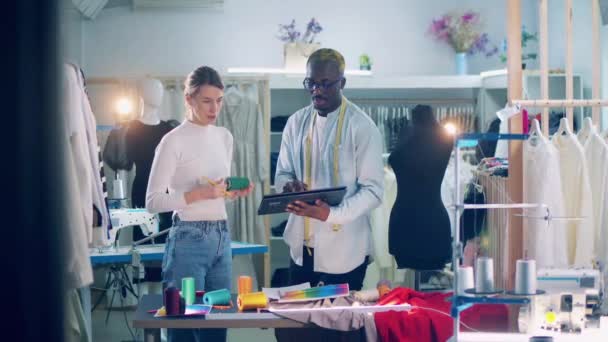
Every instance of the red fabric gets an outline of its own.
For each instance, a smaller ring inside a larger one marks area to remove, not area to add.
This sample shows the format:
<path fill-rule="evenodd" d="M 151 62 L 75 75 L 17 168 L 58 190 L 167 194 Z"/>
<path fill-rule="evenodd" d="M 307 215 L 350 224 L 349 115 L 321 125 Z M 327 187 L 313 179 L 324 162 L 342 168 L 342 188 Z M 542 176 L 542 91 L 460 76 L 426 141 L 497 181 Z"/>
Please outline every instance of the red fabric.
<path fill-rule="evenodd" d="M 419 292 L 406 288 L 397 288 L 381 298 L 378 304 L 383 305 L 408 303 L 416 307 L 408 312 L 404 311 L 399 312 L 393 311 L 375 313 L 374 317 L 379 340 L 389 342 L 444 342 L 453 335 L 453 320 L 449 315 L 452 302 L 446 301 L 453 293 L 439 293 L 435 292 L 427 293 Z M 508 314 L 506 305 L 498 305 L 480 304 L 463 311 L 461 315 L 461 321 L 473 329 L 485 331 L 507 331 L 508 325 Z M 461 327 L 463 331 L 469 330 Z"/>
<path fill-rule="evenodd" d="M 528 112 L 526 109 L 522 109 L 522 126 L 523 134 L 528 134 L 529 130 L 529 121 Z"/>

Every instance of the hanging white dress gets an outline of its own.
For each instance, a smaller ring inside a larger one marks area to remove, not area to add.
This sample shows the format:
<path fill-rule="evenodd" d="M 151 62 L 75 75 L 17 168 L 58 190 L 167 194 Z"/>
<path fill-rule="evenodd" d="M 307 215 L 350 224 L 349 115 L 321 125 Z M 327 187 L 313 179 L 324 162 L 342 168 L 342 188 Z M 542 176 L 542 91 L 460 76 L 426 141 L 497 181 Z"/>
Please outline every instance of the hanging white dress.
<path fill-rule="evenodd" d="M 552 216 L 561 217 L 565 216 L 565 207 L 562 189 L 562 179 L 560 171 L 560 155 L 556 147 L 546 139 L 536 137 L 525 141 L 523 148 L 523 202 L 528 203 L 542 203 L 548 205 Z M 524 242 L 524 257 L 536 260 L 538 268 L 553 267 L 565 267 L 569 266 L 568 253 L 568 246 L 565 222 L 560 220 L 549 221 L 531 218 L 526 218 L 524 222 L 523 238 Z M 546 209 L 529 209 L 525 211 L 527 216 L 536 217 L 542 217 L 546 216 Z"/>
<path fill-rule="evenodd" d="M 559 152 L 560 156 L 560 166 L 563 196 L 565 207 L 565 216 L 583 218 L 580 220 L 572 220 L 566 221 L 569 261 L 572 266 L 581 267 L 591 267 L 594 256 L 594 250 L 593 211 L 591 185 L 584 150 L 574 134 L 568 133 L 564 135 L 556 134 L 552 137 L 552 142 Z"/>
<path fill-rule="evenodd" d="M 381 205 L 373 210 L 372 211 L 371 218 L 373 245 L 373 251 L 374 260 L 377 264 L 380 270 L 391 268 L 393 265 L 393 257 L 390 255 L 388 247 L 388 232 L 390 212 L 396 199 L 397 191 L 396 177 L 393 171 L 389 167 L 384 167 L 384 197 Z"/>
<path fill-rule="evenodd" d="M 64 282 L 66 288 L 71 289 L 81 288 L 90 285 L 93 281 L 93 275 L 88 246 L 92 238 L 93 207 L 92 196 L 92 171 L 87 146 L 86 133 L 83 116 L 80 107 L 79 90 L 75 68 L 69 66 L 64 66 L 63 103 L 63 109 L 66 114 L 65 123 L 66 134 L 65 145 L 66 149 L 65 158 L 66 183 L 68 195 L 66 203 L 67 211 L 64 241 L 65 261 L 67 267 Z"/>
<path fill-rule="evenodd" d="M 268 153 L 264 138 L 264 128 L 263 117 L 258 105 L 248 96 L 237 90 L 228 89 L 225 94 L 223 106 L 216 125 L 225 127 L 232 133 L 234 140 L 233 158 L 231 176 L 246 177 L 255 184 L 254 192 L 249 196 L 227 203 L 228 221 L 231 227 L 233 240 L 252 243 L 266 243 L 265 226 L 262 217 L 257 215 L 258 206 L 263 196 L 263 189 L 262 182 L 267 178 L 269 163 Z"/>
<path fill-rule="evenodd" d="M 597 258 L 605 265 L 608 261 L 608 142 L 599 135 L 595 129 L 592 129 L 586 140 L 582 141 L 584 148 L 585 156 L 587 161 L 593 201 L 593 208 L 595 247 Z"/>

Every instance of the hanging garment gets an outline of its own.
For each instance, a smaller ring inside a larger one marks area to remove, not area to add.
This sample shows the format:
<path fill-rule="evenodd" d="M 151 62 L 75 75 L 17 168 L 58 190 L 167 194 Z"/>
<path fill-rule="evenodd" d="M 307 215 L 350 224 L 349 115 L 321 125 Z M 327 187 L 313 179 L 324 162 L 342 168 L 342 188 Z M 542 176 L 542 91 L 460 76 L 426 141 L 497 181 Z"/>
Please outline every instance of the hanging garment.
<path fill-rule="evenodd" d="M 578 267 L 591 267 L 594 256 L 594 224 L 591 186 L 587 164 L 583 147 L 578 141 L 575 135 L 571 133 L 562 134 L 558 132 L 552 137 L 552 142 L 559 152 L 560 158 L 560 167 L 562 187 L 562 195 L 564 199 L 565 211 L 565 216 L 584 218 L 580 220 L 566 221 L 569 259 L 570 265 Z"/>
<path fill-rule="evenodd" d="M 381 272 L 387 269 L 392 268 L 393 264 L 393 258 L 389 253 L 388 245 L 389 217 L 397 195 L 397 185 L 394 172 L 390 168 L 386 167 L 384 169 L 384 197 L 381 205 L 372 211 L 371 218 L 374 258 L 374 262 L 376 262 Z"/>
<path fill-rule="evenodd" d="M 409 268 L 417 270 L 442 270 L 451 257 L 451 233 L 449 216 L 441 197 L 441 186 L 449 161 L 453 146 L 453 140 L 436 121 L 430 108 L 426 106 L 417 106 L 413 111 L 413 124 L 406 129 L 396 148 L 389 157 L 389 162 L 396 175 L 398 190 L 397 197 L 390 216 L 389 231 L 389 251 L 395 258 L 400 268 Z"/>
<path fill-rule="evenodd" d="M 587 162 L 593 202 L 594 233 L 596 256 L 604 265 L 608 264 L 608 142 L 600 136 L 594 128 L 593 128 L 584 144 L 585 157 Z"/>
<path fill-rule="evenodd" d="M 454 209 L 449 207 L 454 205 L 455 192 L 456 190 L 455 185 L 455 179 L 454 175 L 455 171 L 454 158 L 450 158 L 450 159 L 443 178 L 441 186 L 441 199 L 449 214 L 450 227 L 455 227 L 454 216 Z M 462 159 L 459 165 L 459 176 L 460 198 L 458 199 L 458 203 L 462 203 L 465 197 L 467 186 L 473 179 L 476 166 L 469 163 Z"/>
<path fill-rule="evenodd" d="M 92 340 L 91 332 L 88 330 L 85 313 L 83 309 L 79 295 L 76 289 L 70 289 L 64 296 L 64 306 L 65 310 L 64 329 L 65 337 L 64 341 L 69 342 L 88 342 Z"/>
<path fill-rule="evenodd" d="M 92 243 L 93 247 L 100 246 L 104 246 L 109 244 L 108 236 L 108 230 L 110 226 L 110 219 L 106 201 L 107 195 L 105 188 L 105 180 L 102 176 L 103 168 L 99 157 L 100 153 L 100 148 L 98 143 L 96 130 L 97 124 L 87 95 L 84 88 L 84 77 L 78 68 L 77 74 L 81 105 L 81 113 L 84 119 L 89 157 L 89 162 L 91 166 L 92 176 L 91 174 L 92 198 L 93 204 L 97 218 L 92 225 L 96 228 L 93 230 L 94 236 Z"/>
<path fill-rule="evenodd" d="M 88 246 L 92 237 L 92 189 L 91 182 L 92 172 L 89 160 L 83 116 L 80 111 L 80 102 L 76 71 L 72 66 L 64 65 L 63 98 L 63 110 L 66 114 L 65 127 L 65 163 L 67 194 L 66 209 L 65 242 L 65 257 L 64 284 L 67 289 L 81 288 L 90 285 L 93 281 L 93 275 Z"/>
<path fill-rule="evenodd" d="M 562 182 L 562 178 L 560 170 L 560 155 L 556 147 L 543 137 L 532 137 L 525 142 L 523 148 L 523 202 L 528 203 L 541 203 L 548 204 L 551 216 L 562 217 L 566 215 Z M 537 267 L 565 267 L 569 266 L 568 253 L 568 240 L 565 221 L 557 220 L 549 221 L 532 218 L 523 218 L 524 228 L 524 257 L 536 260 Z M 545 209 L 527 209 L 524 213 L 528 216 L 543 217 L 547 214 Z"/>
<path fill-rule="evenodd" d="M 232 231 L 232 240 L 253 243 L 265 243 L 266 239 L 264 223 L 262 217 L 257 215 L 257 208 L 263 197 L 263 189 L 262 182 L 267 180 L 269 163 L 265 141 L 263 116 L 259 107 L 251 98 L 233 87 L 226 89 L 223 106 L 217 121 L 217 125 L 227 128 L 232 134 L 234 138 L 234 147 L 231 176 L 246 177 L 255 185 L 252 195 L 227 203 L 228 218 Z"/>
<path fill-rule="evenodd" d="M 81 89 L 78 83 L 78 78 L 76 74 L 76 69 L 72 66 L 66 66 L 68 80 L 67 89 L 64 93 L 67 97 L 66 101 L 68 118 L 66 122 L 68 126 L 68 133 L 70 140 L 73 161 L 76 168 L 76 172 L 79 176 L 77 180 L 79 195 L 79 199 L 81 206 L 80 210 L 84 218 L 85 227 L 81 227 L 87 232 L 87 240 L 90 244 L 92 240 L 93 216 L 93 170 L 90 160 L 85 119 L 82 110 Z"/>

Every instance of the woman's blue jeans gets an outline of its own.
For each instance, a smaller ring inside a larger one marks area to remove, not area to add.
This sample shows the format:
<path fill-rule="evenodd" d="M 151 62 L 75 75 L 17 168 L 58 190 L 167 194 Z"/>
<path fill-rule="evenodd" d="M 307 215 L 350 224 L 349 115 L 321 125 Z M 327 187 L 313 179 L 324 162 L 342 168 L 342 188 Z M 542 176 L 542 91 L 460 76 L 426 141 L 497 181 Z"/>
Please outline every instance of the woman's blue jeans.
<path fill-rule="evenodd" d="M 194 277 L 196 290 L 211 291 L 221 289 L 231 290 L 232 264 L 231 237 L 226 221 L 182 221 L 175 215 L 173 226 L 166 241 L 165 252 L 162 265 L 164 287 L 173 286 L 181 289 L 181 279 L 187 277 Z M 168 329 L 168 342 L 194 341 L 198 342 L 207 341 L 226 341 L 226 329 Z"/>

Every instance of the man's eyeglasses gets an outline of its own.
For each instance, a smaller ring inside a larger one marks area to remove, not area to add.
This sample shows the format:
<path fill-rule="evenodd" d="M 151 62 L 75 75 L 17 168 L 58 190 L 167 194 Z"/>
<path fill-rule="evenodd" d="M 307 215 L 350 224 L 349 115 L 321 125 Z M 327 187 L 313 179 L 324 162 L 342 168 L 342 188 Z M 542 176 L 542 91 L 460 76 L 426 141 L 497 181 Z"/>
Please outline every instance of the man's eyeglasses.
<path fill-rule="evenodd" d="M 321 83 L 317 83 L 313 80 L 310 78 L 305 78 L 303 81 L 303 85 L 306 90 L 312 91 L 316 88 L 318 88 L 322 90 L 327 90 L 334 86 L 344 78 L 340 78 L 334 81 L 323 80 Z"/>

